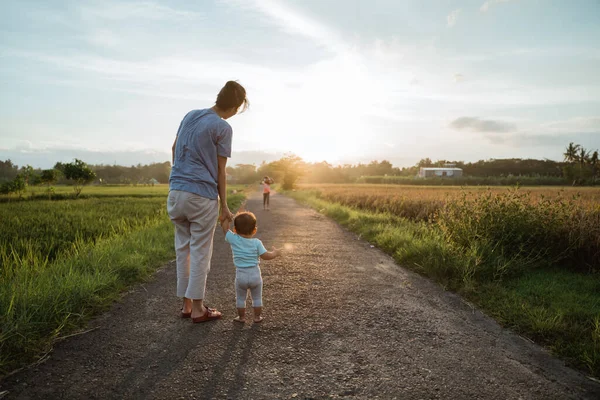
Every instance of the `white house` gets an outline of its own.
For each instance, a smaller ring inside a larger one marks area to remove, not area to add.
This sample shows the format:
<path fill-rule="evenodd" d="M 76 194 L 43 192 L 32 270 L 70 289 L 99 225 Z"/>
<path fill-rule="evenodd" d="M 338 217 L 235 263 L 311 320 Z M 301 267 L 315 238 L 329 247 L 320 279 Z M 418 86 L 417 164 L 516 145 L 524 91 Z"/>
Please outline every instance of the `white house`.
<path fill-rule="evenodd" d="M 419 171 L 418 177 L 422 178 L 435 177 L 446 177 L 451 178 L 458 177 L 462 177 L 463 173 L 462 168 L 450 167 L 421 167 Z"/>

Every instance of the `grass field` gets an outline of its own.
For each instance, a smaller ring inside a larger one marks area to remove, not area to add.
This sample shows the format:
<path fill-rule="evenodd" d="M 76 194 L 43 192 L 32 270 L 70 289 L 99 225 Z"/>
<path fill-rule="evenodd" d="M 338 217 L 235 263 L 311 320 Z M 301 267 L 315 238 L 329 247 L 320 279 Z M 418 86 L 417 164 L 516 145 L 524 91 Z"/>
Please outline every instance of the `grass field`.
<path fill-rule="evenodd" d="M 163 197 L 167 196 L 169 188 L 168 184 L 159 184 L 154 186 L 145 185 L 97 185 L 85 186 L 81 193 L 80 198 L 86 198 L 91 197 L 95 198 L 102 197 L 141 197 L 145 198 L 152 197 Z M 48 199 L 48 187 L 43 186 L 31 186 L 23 193 L 22 197 L 26 199 L 34 198 L 37 199 Z M 74 191 L 73 186 L 63 185 L 53 186 L 51 197 L 53 199 L 66 199 L 70 197 L 74 197 Z M 9 195 L 0 195 L 0 202 L 14 201 L 19 199 L 19 195 L 15 194 Z"/>
<path fill-rule="evenodd" d="M 9 198 L 0 204 L 0 219 L 2 227 L 0 231 L 0 374 L 4 374 L 46 352 L 55 338 L 81 326 L 91 316 L 107 307 L 127 287 L 137 281 L 145 279 L 159 266 L 174 258 L 172 225 L 166 214 L 166 198 L 169 188 L 165 185 L 152 187 L 90 187 L 84 189 L 84 198 L 71 199 L 72 188 L 66 187 L 57 189 L 57 200 L 44 200 L 26 195 L 24 200 Z M 231 210 L 237 210 L 244 198 L 243 187 L 230 187 L 228 200 Z"/>
<path fill-rule="evenodd" d="M 486 188 L 411 187 L 372 185 L 306 185 L 288 194 L 338 221 L 393 256 L 399 263 L 433 279 L 449 290 L 457 291 L 503 324 L 544 345 L 573 365 L 585 370 L 590 374 L 600 378 L 600 208 L 600 189 L 587 188 L 583 189 L 529 188 L 522 190 L 507 188 Z"/>

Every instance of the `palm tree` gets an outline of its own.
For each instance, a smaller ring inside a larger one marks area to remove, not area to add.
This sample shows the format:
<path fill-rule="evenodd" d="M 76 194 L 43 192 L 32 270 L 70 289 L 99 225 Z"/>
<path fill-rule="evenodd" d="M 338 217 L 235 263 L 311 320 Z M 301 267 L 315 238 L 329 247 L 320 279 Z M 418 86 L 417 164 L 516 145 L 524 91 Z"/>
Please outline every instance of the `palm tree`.
<path fill-rule="evenodd" d="M 580 146 L 579 151 L 577 157 L 579 161 L 582 166 L 588 162 L 590 161 L 590 151 L 587 151 L 585 148 L 581 147 Z"/>
<path fill-rule="evenodd" d="M 564 160 L 568 162 L 573 162 L 578 159 L 578 152 L 581 147 L 579 144 L 575 144 L 571 141 L 564 154 Z"/>
<path fill-rule="evenodd" d="M 597 150 L 595 151 L 594 151 L 589 160 L 590 164 L 591 165 L 593 170 L 594 176 L 596 176 L 597 170 L 597 166 L 599 161 L 599 157 L 598 150 Z"/>

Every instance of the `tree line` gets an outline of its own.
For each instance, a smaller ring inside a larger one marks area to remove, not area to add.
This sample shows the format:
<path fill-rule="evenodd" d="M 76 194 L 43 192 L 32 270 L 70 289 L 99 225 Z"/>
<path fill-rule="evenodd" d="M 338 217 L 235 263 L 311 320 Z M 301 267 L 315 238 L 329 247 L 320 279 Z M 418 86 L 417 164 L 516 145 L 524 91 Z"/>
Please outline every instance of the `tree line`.
<path fill-rule="evenodd" d="M 299 180 L 308 183 L 351 183 L 365 181 L 364 177 L 401 177 L 412 178 L 416 177 L 421 167 L 443 167 L 449 164 L 462 169 L 464 177 L 487 178 L 508 178 L 512 177 L 535 178 L 552 178 L 553 182 L 559 180 L 568 185 L 600 184 L 600 164 L 598 158 L 598 150 L 590 151 L 577 144 L 570 143 L 565 152 L 563 161 L 511 158 L 513 159 L 492 159 L 473 162 L 442 160 L 433 161 L 429 158 L 422 159 L 411 167 L 395 167 L 387 160 L 364 163 L 339 165 L 335 166 L 326 162 L 306 163 L 300 157 L 289 155 L 277 161 L 262 164 L 258 167 L 250 164 L 239 164 L 234 167 L 228 167 L 228 173 L 234 182 L 246 184 L 259 181 L 265 175 L 271 176 L 287 187 L 291 187 Z"/>
<path fill-rule="evenodd" d="M 15 193 L 22 196 L 28 186 L 46 185 L 49 198 L 53 192 L 53 185 L 60 184 L 73 185 L 76 198 L 81 193 L 83 186 L 91 183 L 102 184 L 136 184 L 153 185 L 157 183 L 168 183 L 171 167 L 170 162 L 156 163 L 128 167 L 116 165 L 89 165 L 80 159 L 76 159 L 69 163 L 57 162 L 52 169 L 35 169 L 29 165 L 19 167 L 10 160 L 0 161 L 0 194 L 8 194 Z"/>
<path fill-rule="evenodd" d="M 279 160 L 257 166 L 253 164 L 239 164 L 227 167 L 230 182 L 242 184 L 259 183 L 264 176 L 272 177 L 286 188 L 290 188 L 300 180 L 307 183 L 354 183 L 366 177 L 415 177 L 421 167 L 442 167 L 450 164 L 462 169 L 464 177 L 498 178 L 515 177 L 546 177 L 563 179 L 565 184 L 600 184 L 600 166 L 598 150 L 591 151 L 578 144 L 570 143 L 565 149 L 563 161 L 512 158 L 481 160 L 474 162 L 422 159 L 411 167 L 395 167 L 387 160 L 354 164 L 334 165 L 324 162 L 309 163 L 294 155 L 287 155 Z M 45 170 L 35 169 L 29 165 L 20 167 L 8 160 L 0 162 L 0 193 L 23 193 L 28 185 L 47 185 L 50 195 L 54 184 L 72 184 L 77 197 L 85 184 L 141 184 L 168 183 L 171 167 L 171 162 L 156 163 L 126 167 L 118 165 L 89 165 L 77 159 L 70 163 L 57 162 L 53 168 Z"/>

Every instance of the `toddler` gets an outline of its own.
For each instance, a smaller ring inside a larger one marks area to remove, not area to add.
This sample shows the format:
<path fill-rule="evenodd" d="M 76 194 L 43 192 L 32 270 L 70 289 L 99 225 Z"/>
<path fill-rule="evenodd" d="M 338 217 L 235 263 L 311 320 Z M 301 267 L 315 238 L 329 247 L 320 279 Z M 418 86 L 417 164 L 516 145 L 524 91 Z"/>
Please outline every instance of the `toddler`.
<path fill-rule="evenodd" d="M 270 202 L 270 185 L 274 183 L 274 182 L 270 177 L 266 176 L 265 176 L 262 182 L 263 190 L 263 210 L 269 210 Z"/>
<path fill-rule="evenodd" d="M 234 263 L 236 267 L 236 277 L 235 281 L 236 295 L 236 305 L 238 316 L 233 320 L 244 324 L 245 320 L 247 291 L 250 290 L 254 314 L 254 322 L 258 323 L 263 320 L 262 314 L 262 290 L 263 282 L 259 265 L 261 259 L 266 260 L 270 260 L 280 256 L 280 251 L 273 247 L 272 251 L 267 251 L 262 243 L 259 239 L 252 237 L 257 233 L 256 218 L 252 212 L 239 212 L 234 219 L 234 231 L 229 230 L 229 221 L 225 220 L 220 224 L 225 234 L 225 240 L 231 245 Z"/>

